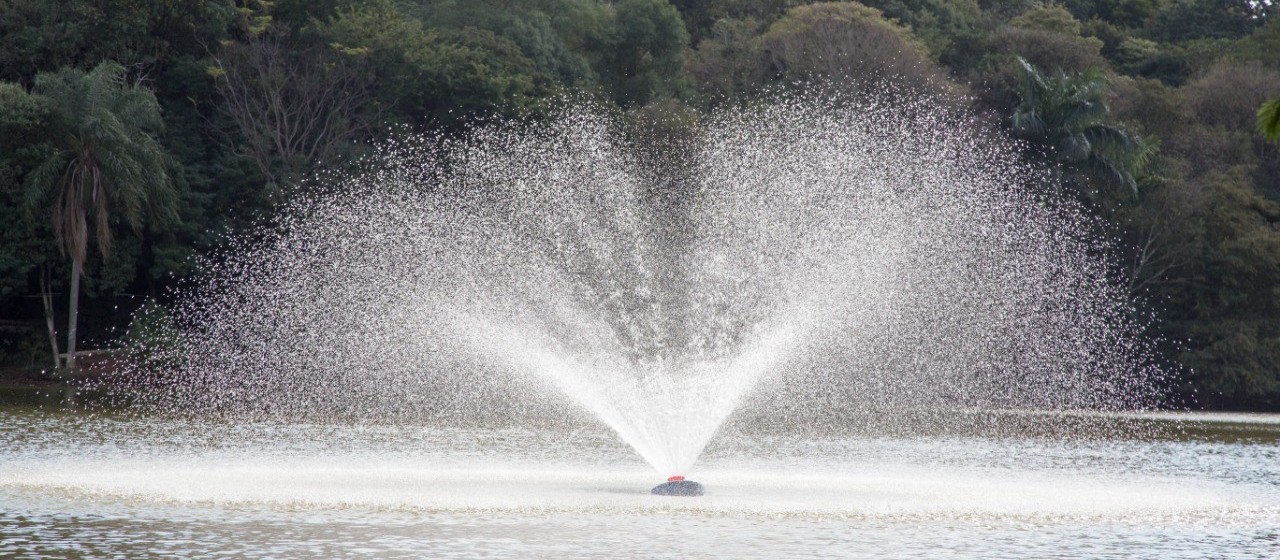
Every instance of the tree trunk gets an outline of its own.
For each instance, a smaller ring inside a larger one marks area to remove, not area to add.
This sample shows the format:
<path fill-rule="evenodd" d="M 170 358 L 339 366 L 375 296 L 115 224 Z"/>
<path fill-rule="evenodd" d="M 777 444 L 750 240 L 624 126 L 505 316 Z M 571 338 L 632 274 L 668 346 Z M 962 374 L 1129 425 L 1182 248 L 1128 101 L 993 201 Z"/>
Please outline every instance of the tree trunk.
<path fill-rule="evenodd" d="M 73 262 L 69 302 L 68 328 L 67 347 L 67 356 L 66 365 L 69 370 L 74 371 L 76 366 L 75 360 L 78 307 L 78 302 L 80 279 L 82 272 L 82 264 L 73 258 Z"/>
<path fill-rule="evenodd" d="M 40 272 L 41 293 L 52 352 L 53 362 L 53 366 L 55 370 L 60 367 L 61 363 L 59 356 L 57 337 L 52 299 L 51 285 L 49 274 L 48 265 L 42 265 Z"/>
<path fill-rule="evenodd" d="M 145 278 L 147 294 L 153 299 L 157 299 L 157 292 L 155 279 L 151 272 L 154 268 L 155 258 L 153 237 L 149 221 L 144 227 L 142 235 L 142 249 L 138 264 L 137 277 Z"/>

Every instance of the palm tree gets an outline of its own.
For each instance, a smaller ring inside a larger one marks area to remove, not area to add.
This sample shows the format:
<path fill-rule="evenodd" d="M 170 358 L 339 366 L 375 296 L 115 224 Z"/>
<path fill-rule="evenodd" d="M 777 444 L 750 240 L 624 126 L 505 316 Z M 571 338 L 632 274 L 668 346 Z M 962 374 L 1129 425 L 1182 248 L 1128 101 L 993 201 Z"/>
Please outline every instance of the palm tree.
<path fill-rule="evenodd" d="M 36 75 L 33 92 L 48 99 L 51 108 L 48 133 L 54 149 L 25 179 L 28 208 L 50 205 L 56 242 L 61 252 L 72 260 L 67 343 L 67 368 L 74 369 L 80 279 L 92 237 L 104 259 L 108 258 L 112 247 L 111 218 L 116 214 L 140 236 L 144 223 L 177 219 L 177 193 L 169 170 L 171 163 L 154 137 L 163 127 L 159 106 L 152 92 L 135 82 L 127 83 L 122 65 L 104 61 L 88 72 L 72 68 Z"/>
<path fill-rule="evenodd" d="M 1280 97 L 1264 103 L 1260 108 L 1257 114 L 1257 126 L 1258 130 L 1267 140 L 1274 141 L 1280 141 Z"/>
<path fill-rule="evenodd" d="M 1135 135 L 1110 122 L 1110 113 L 1104 99 L 1109 83 L 1101 72 L 1094 70 L 1072 75 L 1046 76 L 1025 60 L 1018 58 L 1022 68 L 1021 101 L 1010 119 L 1014 136 L 1027 141 L 1031 151 L 1048 156 L 1058 166 L 1064 185 L 1076 189 L 1087 198 L 1095 198 L 1094 187 L 1125 192 L 1137 196 L 1137 184 L 1133 173 L 1143 166 L 1154 150 Z"/>

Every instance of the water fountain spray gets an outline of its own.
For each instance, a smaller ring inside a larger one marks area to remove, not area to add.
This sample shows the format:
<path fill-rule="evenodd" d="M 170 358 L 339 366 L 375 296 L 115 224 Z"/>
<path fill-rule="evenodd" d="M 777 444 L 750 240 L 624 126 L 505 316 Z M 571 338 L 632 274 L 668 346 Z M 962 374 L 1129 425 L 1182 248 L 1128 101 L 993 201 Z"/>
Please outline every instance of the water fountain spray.
<path fill-rule="evenodd" d="M 954 422 L 955 410 L 1131 409 L 1149 404 L 1161 372 L 1105 262 L 1107 248 L 1080 209 L 1033 188 L 1041 178 L 971 120 L 936 109 L 927 98 L 890 107 L 874 101 L 794 95 L 747 109 L 725 109 L 702 122 L 695 141 L 639 151 L 603 111 L 569 103 L 550 120 L 479 127 L 461 139 L 402 137 L 389 141 L 358 171 L 322 175 L 281 211 L 275 224 L 228 244 L 171 310 L 180 333 L 166 363 L 178 364 L 159 377 L 141 369 L 123 374 L 150 388 L 130 396 L 140 407 L 247 419 L 386 420 L 532 425 L 548 422 L 603 423 L 669 480 L 653 493 L 696 496 L 703 487 L 682 477 L 729 418 L 754 417 L 769 425 L 841 416 L 872 406 L 880 418 L 932 414 L 939 423 Z"/>

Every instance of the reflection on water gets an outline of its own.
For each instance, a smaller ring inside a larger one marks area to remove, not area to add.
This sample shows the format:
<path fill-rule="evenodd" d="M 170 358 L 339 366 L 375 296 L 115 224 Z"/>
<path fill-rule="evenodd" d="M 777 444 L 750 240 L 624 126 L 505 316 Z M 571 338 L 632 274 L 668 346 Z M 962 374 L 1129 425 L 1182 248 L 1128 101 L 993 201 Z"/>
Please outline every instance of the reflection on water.
<path fill-rule="evenodd" d="M 1181 436 L 1148 440 L 881 436 L 859 434 L 801 438 L 742 432 L 721 434 L 690 475 L 709 488 L 705 498 L 671 499 L 646 494 L 658 477 L 640 458 L 605 431 L 544 432 L 384 425 L 240 425 L 108 416 L 10 407 L 0 410 L 0 557 L 212 557 L 416 557 L 795 556 L 1018 558 L 1272 558 L 1280 556 L 1280 426 L 1275 417 L 1223 417 L 1181 429 Z"/>

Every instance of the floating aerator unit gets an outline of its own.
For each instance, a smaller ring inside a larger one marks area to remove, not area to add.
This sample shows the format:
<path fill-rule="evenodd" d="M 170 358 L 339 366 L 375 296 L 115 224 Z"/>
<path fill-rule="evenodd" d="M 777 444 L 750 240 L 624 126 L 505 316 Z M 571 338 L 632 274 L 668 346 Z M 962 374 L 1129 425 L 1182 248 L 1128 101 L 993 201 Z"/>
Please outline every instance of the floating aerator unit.
<path fill-rule="evenodd" d="M 666 496 L 702 496 L 705 490 L 701 484 L 693 481 L 687 481 L 682 475 L 675 475 L 668 478 L 667 482 L 654 487 L 651 491 L 652 494 Z"/>

